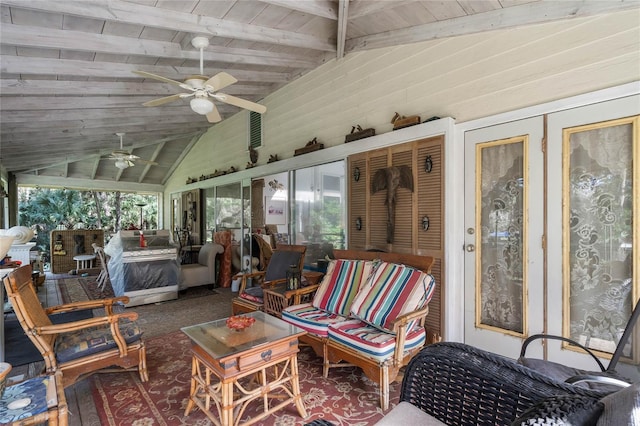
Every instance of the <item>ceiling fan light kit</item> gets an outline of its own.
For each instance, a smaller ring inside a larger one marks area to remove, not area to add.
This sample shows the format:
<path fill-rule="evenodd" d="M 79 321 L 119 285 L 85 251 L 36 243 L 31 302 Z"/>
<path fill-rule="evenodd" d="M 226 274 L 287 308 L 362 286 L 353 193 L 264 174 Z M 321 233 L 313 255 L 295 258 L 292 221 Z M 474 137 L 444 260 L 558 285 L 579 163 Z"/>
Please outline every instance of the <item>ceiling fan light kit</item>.
<path fill-rule="evenodd" d="M 119 169 L 123 169 L 121 170 L 128 168 L 129 166 L 128 162 L 123 159 L 119 159 L 115 161 L 115 166 Z"/>
<path fill-rule="evenodd" d="M 214 106 L 212 102 L 205 98 L 193 98 L 190 102 L 191 109 L 195 112 L 201 115 L 205 115 L 213 111 Z"/>

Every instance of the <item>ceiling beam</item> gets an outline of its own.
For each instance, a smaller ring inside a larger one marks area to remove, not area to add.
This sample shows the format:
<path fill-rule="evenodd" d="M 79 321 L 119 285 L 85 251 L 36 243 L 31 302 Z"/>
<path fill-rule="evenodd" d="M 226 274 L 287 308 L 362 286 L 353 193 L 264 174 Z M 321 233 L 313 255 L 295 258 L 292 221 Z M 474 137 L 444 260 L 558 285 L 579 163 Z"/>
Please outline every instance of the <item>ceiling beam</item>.
<path fill-rule="evenodd" d="M 57 122 L 69 120 L 100 120 L 106 117 L 103 110 L 99 109 L 85 110 L 81 109 L 55 110 L 34 110 L 8 111 L 3 108 L 0 113 L 1 121 L 3 126 L 13 123 L 51 122 Z M 168 105 L 160 107 L 142 107 L 138 105 L 121 108 L 109 108 L 108 118 L 125 120 L 130 119 L 147 118 L 151 117 L 160 119 L 172 115 L 178 116 L 188 114 L 194 114 L 188 105 L 178 106 L 174 106 Z M 226 111 L 237 110 L 237 108 L 229 106 L 225 104 L 219 104 L 218 110 Z M 2 103 L 4 104 L 6 98 L 2 97 Z M 199 116 L 195 114 L 196 118 Z"/>
<path fill-rule="evenodd" d="M 344 53 L 347 31 L 347 27 L 349 16 L 349 0 L 339 0 L 338 5 L 338 13 L 337 36 L 337 43 L 336 58 L 340 59 L 344 57 Z"/>
<path fill-rule="evenodd" d="M 393 8 L 416 2 L 416 0 L 404 0 L 382 1 L 360 0 L 351 0 L 349 8 L 349 19 L 356 19 L 382 11 Z"/>
<path fill-rule="evenodd" d="M 81 190 L 106 191 L 141 192 L 163 192 L 163 185 L 153 184 L 144 184 L 132 182 L 120 182 L 59 177 L 53 176 L 39 176 L 35 174 L 26 174 L 18 173 L 16 176 L 17 185 L 47 187 L 63 187 Z"/>
<path fill-rule="evenodd" d="M 3 23 L 0 29 L 0 45 L 36 48 L 69 50 L 76 51 L 120 55 L 124 52 L 128 55 L 199 61 L 200 57 L 199 51 L 193 50 L 183 50 L 178 42 L 159 41 L 77 31 L 48 28 L 44 37 L 42 28 Z M 322 62 L 307 56 L 273 52 L 215 46 L 208 46 L 203 53 L 204 61 L 251 65 L 302 68 L 314 68 Z"/>
<path fill-rule="evenodd" d="M 200 74 L 200 69 L 195 67 L 164 66 L 131 64 L 48 58 L 25 57 L 12 55 L 0 55 L 0 72 L 7 74 L 54 76 L 60 75 L 64 76 L 100 78 L 119 78 L 138 79 L 142 78 L 132 72 L 136 70 L 142 70 L 171 79 L 181 81 L 187 76 Z M 288 83 L 291 79 L 290 75 L 285 73 L 262 71 L 250 71 L 235 69 L 207 70 L 212 75 L 223 70 L 233 75 L 238 81 L 253 81 L 275 83 Z"/>
<path fill-rule="evenodd" d="M 2 132 L 2 138 L 12 143 L 25 142 L 29 142 L 35 139 L 44 139 L 43 145 L 51 141 L 60 140 L 70 140 L 73 138 L 82 138 L 98 136 L 111 136 L 126 127 L 127 133 L 146 132 L 157 134 L 166 131 L 180 131 L 186 127 L 190 128 L 194 130 L 200 128 L 207 129 L 211 127 L 210 123 L 205 121 L 201 123 L 196 122 L 180 123 L 145 124 L 134 126 L 125 126 L 121 123 L 103 127 L 86 129 L 78 128 L 61 128 L 28 132 L 16 133 Z"/>
<path fill-rule="evenodd" d="M 98 169 L 100 165 L 100 156 L 95 156 L 91 173 L 91 179 L 95 179 Z M 89 161 L 89 159 L 86 160 Z"/>
<path fill-rule="evenodd" d="M 81 137 L 54 137 L 48 138 L 44 132 L 42 137 L 35 141 L 31 139 L 13 139 L 3 138 L 7 143 L 3 148 L 3 153 L 10 154 L 15 158 L 27 158 L 39 156 L 54 158 L 68 154 L 79 153 L 85 155 L 94 155 L 98 153 L 107 154 L 118 147 L 114 139 L 113 133 Z M 207 129 L 198 129 L 188 126 L 186 132 L 184 128 L 167 129 L 156 133 L 147 131 L 139 132 L 127 132 L 131 139 L 135 139 L 135 143 L 128 143 L 125 147 L 128 151 L 159 143 L 165 138 L 181 138 L 186 137 L 196 131 Z M 35 144 L 42 148 L 46 148 L 48 152 L 42 150 L 41 154 L 32 152 L 29 148 Z"/>
<path fill-rule="evenodd" d="M 411 27 L 372 35 L 359 37 L 348 40 L 346 44 L 346 52 L 386 47 L 396 45 L 407 44 L 430 40 L 476 33 L 517 27 L 579 17 L 583 17 L 632 9 L 638 9 L 640 5 L 639 1 L 600 1 L 596 0 L 576 1 L 545 1 L 529 3 L 461 17 Z"/>
<path fill-rule="evenodd" d="M 17 95 L 23 96 L 64 95 L 131 95 L 167 96 L 177 93 L 181 90 L 170 84 L 159 82 L 120 81 L 116 82 L 84 81 L 42 80 L 32 80 L 0 79 L 0 92 L 2 96 Z M 225 88 L 225 93 L 237 96 L 248 95 L 259 97 L 265 97 L 269 90 L 269 86 L 257 85 L 234 84 Z"/>
<path fill-rule="evenodd" d="M 150 158 L 148 158 L 149 161 L 154 162 L 164 147 L 166 143 L 165 141 L 157 146 Z M 142 183 L 152 166 L 152 164 L 147 164 L 141 173 L 141 174 L 138 180 L 138 183 Z"/>
<path fill-rule="evenodd" d="M 48 121 L 34 121 L 25 126 L 25 123 L 2 124 L 0 128 L 0 133 L 2 136 L 14 134 L 35 133 L 47 132 L 56 129 L 71 129 L 78 130 L 97 129 L 105 127 L 120 128 L 130 127 L 135 128 L 147 125 L 158 125 L 171 124 L 175 126 L 186 125 L 199 124 L 203 121 L 192 110 L 180 115 L 168 115 L 164 117 L 160 115 L 156 117 L 104 118 L 84 119 L 71 119 L 52 123 Z"/>
<path fill-rule="evenodd" d="M 78 96 L 61 96 L 51 97 L 47 96 L 35 97 L 24 97 L 12 96 L 2 98 L 2 108 L 15 111 L 20 110 L 29 110 L 33 111 L 44 110 L 51 110 L 82 109 L 89 110 L 93 109 L 98 110 L 107 110 L 113 108 L 125 108 L 138 107 L 142 109 L 153 108 L 158 108 L 161 110 L 162 107 L 145 107 L 141 104 L 145 102 L 156 99 L 156 97 L 142 96 L 94 96 L 90 97 Z M 174 103 L 177 105 L 182 105 L 186 108 L 190 108 L 187 101 L 179 99 Z M 221 101 L 213 101 L 218 105 L 225 104 Z"/>
<path fill-rule="evenodd" d="M 303 1 L 297 0 L 260 0 L 264 3 L 283 7 L 289 9 L 308 14 L 334 20 L 338 20 L 338 14 L 336 10 L 334 2 L 327 0 L 307 0 Z"/>
<path fill-rule="evenodd" d="M 110 21 L 198 34 L 286 46 L 312 49 L 332 52 L 336 49 L 330 41 L 308 35 L 238 22 L 155 7 L 142 5 L 125 1 L 111 0 L 107 2 L 58 0 L 54 1 L 28 0 L 3 0 L 3 5 L 24 9 L 36 10 L 51 13 L 58 13 Z"/>

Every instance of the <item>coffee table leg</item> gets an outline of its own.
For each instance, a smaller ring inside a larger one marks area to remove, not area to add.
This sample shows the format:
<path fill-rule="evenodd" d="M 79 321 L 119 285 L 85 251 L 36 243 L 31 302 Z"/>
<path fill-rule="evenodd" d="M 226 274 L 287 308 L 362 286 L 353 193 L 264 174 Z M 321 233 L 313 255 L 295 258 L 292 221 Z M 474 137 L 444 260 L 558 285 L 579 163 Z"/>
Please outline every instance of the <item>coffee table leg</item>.
<path fill-rule="evenodd" d="M 292 389 L 294 397 L 294 402 L 297 408 L 300 415 L 303 419 L 307 418 L 307 413 L 303 403 L 299 383 L 299 374 L 297 360 L 297 356 L 298 355 L 294 354 L 291 359 L 291 370 L 292 378 L 291 376 Z"/>
<path fill-rule="evenodd" d="M 228 381 L 223 381 L 221 384 L 221 395 L 222 399 L 221 406 L 221 426 L 233 426 L 233 395 L 234 383 L 233 379 Z"/>
<path fill-rule="evenodd" d="M 194 407 L 195 402 L 194 401 L 196 396 L 197 388 L 197 382 L 195 377 L 198 372 L 198 362 L 195 356 L 192 359 L 192 372 L 190 392 L 190 396 L 185 411 L 185 416 L 188 416 L 190 412 Z"/>

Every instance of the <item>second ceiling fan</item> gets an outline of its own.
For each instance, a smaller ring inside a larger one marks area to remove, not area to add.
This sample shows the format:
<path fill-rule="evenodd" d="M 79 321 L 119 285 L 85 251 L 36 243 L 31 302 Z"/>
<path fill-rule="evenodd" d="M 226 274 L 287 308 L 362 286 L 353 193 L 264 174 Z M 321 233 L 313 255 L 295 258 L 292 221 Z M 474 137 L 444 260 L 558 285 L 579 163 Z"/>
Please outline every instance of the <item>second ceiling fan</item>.
<path fill-rule="evenodd" d="M 147 106 L 156 106 L 182 99 L 193 97 L 190 102 L 191 109 L 198 114 L 205 115 L 210 123 L 220 122 L 222 119 L 212 99 L 262 114 L 267 111 L 265 106 L 230 95 L 218 92 L 222 89 L 237 82 L 236 78 L 225 72 L 221 72 L 209 78 L 203 75 L 203 51 L 209 44 L 207 37 L 195 37 L 191 42 L 194 47 L 200 50 L 200 74 L 187 77 L 184 82 L 178 81 L 143 71 L 132 71 L 143 77 L 151 78 L 176 85 L 190 92 L 177 94 L 149 101 L 142 105 Z"/>

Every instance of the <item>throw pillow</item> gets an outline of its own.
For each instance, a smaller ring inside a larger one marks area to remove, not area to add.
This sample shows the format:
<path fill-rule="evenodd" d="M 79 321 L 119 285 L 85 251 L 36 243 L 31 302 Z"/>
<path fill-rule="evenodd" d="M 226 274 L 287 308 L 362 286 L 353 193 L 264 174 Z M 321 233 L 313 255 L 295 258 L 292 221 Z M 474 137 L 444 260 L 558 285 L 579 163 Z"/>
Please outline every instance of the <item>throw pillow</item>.
<path fill-rule="evenodd" d="M 371 273 L 373 262 L 361 260 L 346 260 L 339 259 L 330 261 L 325 275 L 313 299 L 312 305 L 317 308 L 327 312 L 337 314 L 343 316 L 348 316 L 353 301 L 358 291 L 365 282 Z"/>
<path fill-rule="evenodd" d="M 428 304 L 434 292 L 435 282 L 433 276 L 411 267 L 382 261 L 375 269 L 370 278 L 357 294 L 351 308 L 351 314 L 357 318 L 383 331 L 394 333 L 393 324 L 398 317 L 422 308 Z M 408 325 L 407 330 L 411 329 L 417 321 L 415 321 Z"/>
<path fill-rule="evenodd" d="M 603 410 L 604 405 L 596 399 L 590 397 L 574 395 L 557 395 L 546 398 L 533 406 L 520 415 L 512 424 L 512 426 L 547 425 L 567 425 L 595 426 Z"/>

